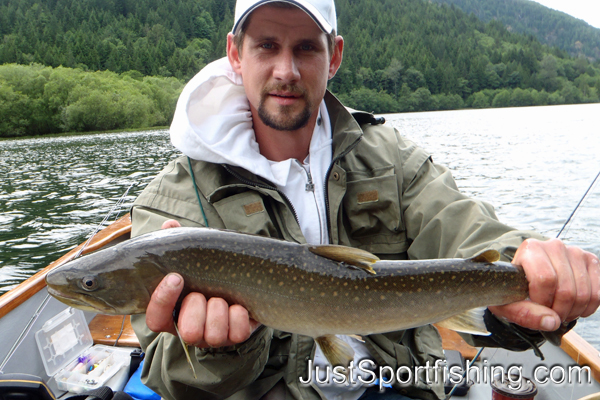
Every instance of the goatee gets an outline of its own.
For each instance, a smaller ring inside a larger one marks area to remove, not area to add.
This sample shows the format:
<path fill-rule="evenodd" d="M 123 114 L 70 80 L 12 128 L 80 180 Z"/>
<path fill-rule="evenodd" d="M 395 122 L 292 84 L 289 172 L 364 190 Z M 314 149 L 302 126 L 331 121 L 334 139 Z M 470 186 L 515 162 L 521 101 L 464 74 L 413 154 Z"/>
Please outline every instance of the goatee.
<path fill-rule="evenodd" d="M 282 86 L 273 87 L 263 90 L 260 103 L 257 110 L 259 117 L 264 124 L 270 128 L 282 131 L 295 131 L 307 125 L 310 119 L 311 115 L 312 104 L 306 98 L 305 91 L 295 86 L 282 85 Z M 306 103 L 304 108 L 298 114 L 294 115 L 292 106 L 279 106 L 277 113 L 269 113 L 265 106 L 265 101 L 271 91 L 283 91 L 293 93 L 304 99 Z"/>

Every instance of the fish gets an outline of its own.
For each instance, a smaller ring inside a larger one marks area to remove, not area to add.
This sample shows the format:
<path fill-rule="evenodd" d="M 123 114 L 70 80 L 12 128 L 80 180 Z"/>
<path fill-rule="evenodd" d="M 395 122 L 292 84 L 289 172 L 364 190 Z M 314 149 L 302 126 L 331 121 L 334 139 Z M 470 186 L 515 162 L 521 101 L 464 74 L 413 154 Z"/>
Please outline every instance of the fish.
<path fill-rule="evenodd" d="M 455 330 L 473 334 L 488 335 L 483 319 L 483 309 L 488 306 L 510 303 L 528 298 L 528 282 L 522 267 L 499 261 L 500 255 L 496 250 L 489 250 L 469 259 L 403 260 L 382 260 L 367 251 L 339 245 L 309 245 L 227 230 L 182 227 L 161 230 L 143 235 L 79 258 L 49 272 L 46 277 L 48 292 L 63 303 L 79 309 L 112 315 L 141 314 L 145 312 L 153 292 L 165 275 L 175 271 L 183 277 L 185 286 L 182 297 L 191 292 L 198 292 L 207 296 L 224 298 L 229 305 L 240 304 L 248 310 L 250 317 L 264 325 L 278 330 L 313 337 L 331 365 L 347 366 L 353 355 L 352 348 L 335 335 L 354 335 L 358 337 L 413 328 L 433 323 Z"/>

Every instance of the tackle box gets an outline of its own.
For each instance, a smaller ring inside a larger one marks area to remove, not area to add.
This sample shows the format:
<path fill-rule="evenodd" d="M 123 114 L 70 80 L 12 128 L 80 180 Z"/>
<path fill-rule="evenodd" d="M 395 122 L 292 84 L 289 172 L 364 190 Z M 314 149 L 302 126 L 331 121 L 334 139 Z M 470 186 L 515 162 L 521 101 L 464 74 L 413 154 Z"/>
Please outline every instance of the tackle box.
<path fill-rule="evenodd" d="M 97 345 L 93 346 L 93 340 L 83 312 L 72 308 L 68 308 L 47 321 L 35 335 L 36 340 L 47 374 L 55 379 L 58 389 L 78 393 L 98 388 L 104 385 L 116 375 L 123 376 L 123 382 L 116 382 L 112 386 L 122 386 L 112 390 L 120 390 L 124 384 L 128 374 L 131 349 Z"/>

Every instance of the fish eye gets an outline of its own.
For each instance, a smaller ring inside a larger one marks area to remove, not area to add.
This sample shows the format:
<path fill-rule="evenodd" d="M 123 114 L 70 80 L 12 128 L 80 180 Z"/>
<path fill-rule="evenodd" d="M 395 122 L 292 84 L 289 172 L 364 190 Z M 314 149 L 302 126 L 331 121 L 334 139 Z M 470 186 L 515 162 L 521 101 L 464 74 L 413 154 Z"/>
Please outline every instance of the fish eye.
<path fill-rule="evenodd" d="M 84 290 L 88 291 L 92 291 L 96 289 L 98 285 L 95 277 L 91 276 L 85 276 L 81 281 L 81 286 Z"/>

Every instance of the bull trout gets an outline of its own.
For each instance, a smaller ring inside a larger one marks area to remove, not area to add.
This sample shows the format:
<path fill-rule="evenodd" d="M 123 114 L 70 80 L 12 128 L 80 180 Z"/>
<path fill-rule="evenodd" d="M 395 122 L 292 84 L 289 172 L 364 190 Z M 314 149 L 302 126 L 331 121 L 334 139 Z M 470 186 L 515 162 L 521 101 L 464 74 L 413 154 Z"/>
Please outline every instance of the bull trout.
<path fill-rule="evenodd" d="M 480 314 L 472 311 L 481 307 L 511 303 L 528 297 L 528 282 L 521 268 L 508 263 L 498 262 L 499 254 L 492 249 L 472 259 L 448 259 L 413 261 L 384 261 L 365 251 L 334 245 L 311 246 L 237 232 L 204 228 L 172 228 L 149 233 L 72 261 L 50 272 L 46 279 L 49 293 L 59 300 L 76 308 L 115 315 L 144 313 L 154 290 L 166 274 L 175 271 L 184 277 L 186 293 L 199 292 L 208 297 L 221 297 L 229 303 L 243 305 L 253 319 L 271 328 L 309 336 L 315 339 L 332 365 L 347 365 L 352 358 L 352 349 L 335 335 L 365 335 L 395 331 L 436 323 L 454 330 L 477 334 L 488 334 Z"/>

